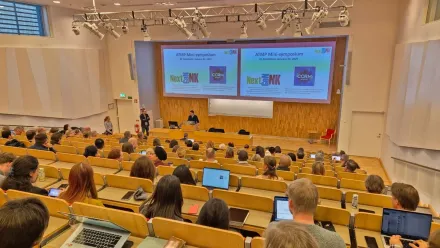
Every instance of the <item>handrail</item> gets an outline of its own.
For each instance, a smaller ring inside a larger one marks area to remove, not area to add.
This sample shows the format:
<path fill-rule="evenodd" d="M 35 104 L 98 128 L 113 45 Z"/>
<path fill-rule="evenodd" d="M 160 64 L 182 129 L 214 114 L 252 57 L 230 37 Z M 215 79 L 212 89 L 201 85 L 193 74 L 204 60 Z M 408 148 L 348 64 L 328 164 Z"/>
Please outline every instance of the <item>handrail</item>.
<path fill-rule="evenodd" d="M 392 159 L 402 162 L 413 165 L 429 170 L 437 172 L 440 172 L 440 170 L 438 169 L 433 168 L 425 166 L 425 165 L 418 164 L 413 162 L 407 161 L 399 158 L 393 157 L 391 157 Z"/>

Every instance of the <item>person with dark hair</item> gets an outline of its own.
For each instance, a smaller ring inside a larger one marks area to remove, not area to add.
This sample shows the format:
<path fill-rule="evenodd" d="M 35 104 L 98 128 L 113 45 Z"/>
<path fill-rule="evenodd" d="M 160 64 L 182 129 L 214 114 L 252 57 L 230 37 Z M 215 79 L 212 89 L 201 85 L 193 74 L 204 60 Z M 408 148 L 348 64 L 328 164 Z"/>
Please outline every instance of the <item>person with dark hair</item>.
<path fill-rule="evenodd" d="M 264 173 L 261 175 L 257 176 L 257 178 L 274 180 L 278 180 L 282 181 L 285 180 L 281 177 L 278 177 L 276 171 L 276 161 L 275 157 L 270 156 L 266 156 L 265 158 L 264 156 Z"/>
<path fill-rule="evenodd" d="M 106 116 L 104 120 L 105 131 L 104 134 L 107 135 L 112 135 L 113 133 L 113 126 L 109 116 Z"/>
<path fill-rule="evenodd" d="M 238 165 L 251 165 L 248 162 L 249 156 L 248 158 L 248 154 L 246 150 L 239 150 L 237 156 L 238 154 Z"/>
<path fill-rule="evenodd" d="M 130 177 L 142 178 L 151 180 L 153 183 L 156 175 L 156 169 L 153 163 L 149 158 L 145 156 L 142 156 L 137 159 L 136 160 L 133 165 L 130 172 Z"/>
<path fill-rule="evenodd" d="M 131 132 L 129 131 L 125 131 L 124 134 L 123 139 L 122 137 L 119 141 L 120 144 L 127 143 L 128 141 L 131 137 Z"/>
<path fill-rule="evenodd" d="M 348 160 L 346 164 L 345 169 L 344 171 L 346 172 L 355 173 L 355 170 L 360 167 L 359 166 L 354 160 L 350 159 L 351 160 Z"/>
<path fill-rule="evenodd" d="M 144 215 L 148 219 L 156 217 L 160 217 L 177 220 L 183 220 L 182 215 L 183 198 L 180 184 L 180 180 L 174 175 L 166 175 L 160 179 L 158 183 L 150 197 L 140 206 L 140 213 Z"/>
<path fill-rule="evenodd" d="M 113 148 L 108 154 L 108 159 L 114 159 L 120 161 L 118 162 L 122 162 L 123 158 L 123 154 L 121 150 L 118 148 Z"/>
<path fill-rule="evenodd" d="M 45 231 L 49 223 L 49 212 L 46 206 L 40 199 L 33 197 L 28 197 L 20 199 L 8 201 L 0 208 L 0 247 L 8 248 L 11 247 L 29 248 L 38 246 L 42 239 Z"/>
<path fill-rule="evenodd" d="M 271 156 L 275 156 L 275 148 L 273 147 L 269 147 L 268 150 L 270 152 Z"/>
<path fill-rule="evenodd" d="M 12 163 L 16 158 L 16 156 L 14 154 L 10 153 L 0 153 L 0 186 L 1 186 L 3 182 L 9 174 L 11 170 Z"/>
<path fill-rule="evenodd" d="M 154 149 L 155 158 L 156 158 L 153 162 L 156 167 L 160 165 L 167 165 L 163 162 L 167 160 L 167 154 L 165 150 L 161 147 L 160 146 L 156 146 Z"/>
<path fill-rule="evenodd" d="M 161 146 L 161 142 L 159 138 L 154 138 L 153 141 L 153 145 L 154 147 L 159 146 Z"/>
<path fill-rule="evenodd" d="M 376 175 L 370 175 L 366 178 L 365 182 L 365 186 L 368 192 L 371 193 L 378 194 L 382 194 L 384 191 L 385 187 L 383 179 L 380 176 Z"/>
<path fill-rule="evenodd" d="M 273 149 L 275 149 L 275 154 L 281 154 L 282 153 L 281 148 L 280 146 L 277 146 Z"/>
<path fill-rule="evenodd" d="M 98 150 L 96 146 L 92 145 L 85 147 L 85 149 L 84 154 L 83 154 L 86 158 L 90 156 L 95 157 L 100 157 L 100 153 L 99 155 Z"/>
<path fill-rule="evenodd" d="M 194 142 L 192 148 L 192 150 L 197 151 L 199 151 L 199 144 L 196 142 Z"/>
<path fill-rule="evenodd" d="M 192 141 L 188 139 L 188 140 L 185 141 L 185 143 L 187 147 L 191 147 L 192 149 L 193 142 Z"/>
<path fill-rule="evenodd" d="M 256 154 L 257 154 L 262 158 L 266 157 L 265 156 L 265 151 L 263 147 L 259 146 L 257 146 L 255 150 Z"/>
<path fill-rule="evenodd" d="M 325 174 L 325 167 L 323 162 L 319 161 L 315 161 L 312 166 L 312 174 L 317 175 L 319 175 L 324 176 Z"/>
<path fill-rule="evenodd" d="M 179 140 L 183 141 L 186 141 L 188 138 L 188 133 L 184 133 L 184 137 L 181 139 Z"/>
<path fill-rule="evenodd" d="M 205 203 L 201 210 L 196 223 L 200 225 L 226 230 L 230 229 L 229 228 L 229 209 L 227 204 L 223 200 L 216 198 L 212 198 Z"/>
<path fill-rule="evenodd" d="M 245 144 L 244 147 L 245 150 L 249 150 L 250 146 L 247 144 Z"/>
<path fill-rule="evenodd" d="M 41 150 L 46 151 L 50 151 L 56 153 L 52 146 L 48 141 L 48 138 L 46 134 L 44 133 L 38 133 L 35 137 L 35 144 L 29 147 L 29 149 Z"/>
<path fill-rule="evenodd" d="M 6 130 L 2 131 L 2 138 L 7 139 L 9 140 L 4 144 L 5 146 L 20 147 L 25 148 L 25 144 L 24 143 L 12 138 L 12 132 L 9 130 Z"/>
<path fill-rule="evenodd" d="M 178 178 L 179 178 L 181 184 L 196 185 L 195 181 L 189 169 L 186 165 L 180 165 L 174 169 L 173 174 L 175 176 Z"/>
<path fill-rule="evenodd" d="M 65 124 L 63 127 L 63 130 L 60 131 L 60 133 L 65 134 L 66 134 L 66 133 L 69 129 L 69 124 Z"/>
<path fill-rule="evenodd" d="M 85 131 L 83 134 L 83 138 L 86 139 L 90 138 L 91 134 L 91 132 L 89 131 Z"/>
<path fill-rule="evenodd" d="M 349 160 L 349 155 L 344 153 L 344 154 L 341 155 L 341 159 L 340 161 L 342 165 L 342 167 L 346 167 L 347 163 L 350 159 Z"/>
<path fill-rule="evenodd" d="M 53 145 L 61 145 L 61 140 L 63 136 L 64 135 L 60 132 L 58 132 L 53 134 L 52 133 L 50 144 Z"/>
<path fill-rule="evenodd" d="M 104 140 L 100 138 L 99 138 L 95 140 L 95 146 L 96 146 L 98 150 L 102 150 L 104 147 Z"/>
<path fill-rule="evenodd" d="M 10 172 L 8 176 L 4 181 L 1 187 L 4 191 L 11 189 L 42 195 L 48 195 L 48 191 L 44 189 L 36 187 L 31 184 L 36 182 L 38 178 L 38 170 L 39 164 L 38 159 L 32 156 L 26 155 L 16 158 L 12 163 Z"/>
<path fill-rule="evenodd" d="M 190 115 L 188 117 L 187 121 L 190 122 L 194 122 L 195 125 L 199 124 L 200 122 L 197 115 L 196 116 L 194 110 L 190 110 Z"/>
<path fill-rule="evenodd" d="M 27 132 L 26 130 L 26 135 L 27 139 L 29 142 L 34 143 L 34 139 L 36 135 L 36 131 L 34 130 L 28 130 Z"/>
<path fill-rule="evenodd" d="M 169 148 L 173 149 L 177 144 L 178 146 L 178 141 L 174 139 L 170 141 Z"/>
<path fill-rule="evenodd" d="M 93 205 L 100 206 L 104 207 L 103 203 L 99 200 L 94 179 L 94 175 L 92 166 L 87 163 L 82 162 L 74 165 L 71 169 L 69 173 L 68 184 L 69 186 L 66 191 L 62 192 L 59 197 L 59 198 L 64 200 L 70 204 L 72 204 L 75 202 L 81 202 Z"/>
<path fill-rule="evenodd" d="M 287 155 L 290 157 L 293 162 L 296 162 L 296 155 L 293 153 L 288 153 Z"/>
<path fill-rule="evenodd" d="M 394 209 L 412 211 L 416 211 L 420 201 L 420 198 L 417 190 L 411 185 L 403 183 L 393 183 L 391 187 L 392 199 L 392 204 Z"/>
<path fill-rule="evenodd" d="M 303 158 L 304 160 L 305 153 L 303 148 L 299 148 L 297 152 L 297 158 L 302 160 Z"/>
<path fill-rule="evenodd" d="M 145 135 L 149 136 L 149 132 L 150 122 L 149 124 L 150 118 L 145 108 L 142 108 L 141 110 L 140 119 L 142 131 L 142 133 L 147 134 Z"/>
<path fill-rule="evenodd" d="M 125 152 L 129 154 L 134 153 L 134 149 L 132 144 L 127 142 L 128 143 L 124 143 L 122 146 L 122 152 Z"/>
<path fill-rule="evenodd" d="M 49 132 L 50 134 L 54 134 L 58 132 L 60 130 L 58 128 L 54 127 L 52 127 Z"/>
<path fill-rule="evenodd" d="M 225 154 L 225 158 L 234 158 L 234 149 L 232 147 L 228 147 L 226 150 Z"/>
<path fill-rule="evenodd" d="M 233 148 L 234 147 L 234 143 L 233 142 L 229 142 L 228 145 L 228 147 L 232 147 Z"/>

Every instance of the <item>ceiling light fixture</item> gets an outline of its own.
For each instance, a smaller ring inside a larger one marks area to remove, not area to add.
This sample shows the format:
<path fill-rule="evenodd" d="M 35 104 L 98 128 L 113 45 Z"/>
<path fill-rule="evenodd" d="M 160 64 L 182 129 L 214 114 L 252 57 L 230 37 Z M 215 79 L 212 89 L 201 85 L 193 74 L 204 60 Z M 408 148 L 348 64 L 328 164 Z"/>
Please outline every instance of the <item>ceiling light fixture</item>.
<path fill-rule="evenodd" d="M 117 2 L 113 4 L 116 6 L 121 6 L 121 4 Z"/>
<path fill-rule="evenodd" d="M 317 7 L 315 12 L 313 13 L 312 20 L 310 26 L 305 28 L 306 33 L 310 35 L 310 34 L 314 34 L 314 30 L 319 27 L 319 25 L 322 21 L 328 14 L 328 10 L 325 8 Z"/>
<path fill-rule="evenodd" d="M 244 21 L 241 27 L 241 30 L 240 39 L 247 39 L 248 37 L 247 30 L 247 26 L 245 22 Z"/>
<path fill-rule="evenodd" d="M 193 33 L 189 30 L 187 29 L 187 25 L 184 19 L 183 20 L 183 16 L 179 16 L 174 19 L 171 19 L 170 22 L 175 24 L 182 33 L 184 33 L 188 40 L 189 39 L 193 36 Z"/>
<path fill-rule="evenodd" d="M 299 19 L 299 16 L 293 9 L 289 8 L 285 10 L 283 10 L 282 19 L 282 24 L 277 30 L 276 28 L 276 33 L 279 35 L 284 35 L 285 30 L 290 26 L 291 21 L 295 19 Z"/>
<path fill-rule="evenodd" d="M 105 23 L 104 27 L 106 31 L 112 35 L 115 39 L 119 39 L 120 38 L 120 34 L 115 30 L 113 24 L 109 22 Z"/>
<path fill-rule="evenodd" d="M 341 11 L 339 15 L 339 19 L 338 17 L 341 26 L 344 27 L 348 26 L 350 22 L 349 13 L 347 7 L 343 6 Z"/>
<path fill-rule="evenodd" d="M 101 40 L 103 39 L 105 35 L 99 31 L 99 30 L 98 26 L 94 23 L 92 24 L 88 22 L 86 22 L 82 25 L 86 28 L 91 32 L 94 34 Z"/>
<path fill-rule="evenodd" d="M 122 28 L 121 26 L 122 31 L 124 34 L 128 34 L 129 30 L 129 28 L 125 20 L 123 22 Z"/>
<path fill-rule="evenodd" d="M 262 30 L 266 29 L 267 27 L 267 25 L 265 21 L 264 14 L 265 13 L 259 13 L 259 16 L 256 21 L 257 26 Z"/>
<path fill-rule="evenodd" d="M 152 39 L 148 31 L 147 25 L 145 24 L 145 20 L 142 20 L 142 24 L 141 29 L 142 32 L 144 37 L 144 41 L 151 41 Z"/>
<path fill-rule="evenodd" d="M 53 1 L 53 3 L 58 4 L 62 3 L 59 1 Z"/>
<path fill-rule="evenodd" d="M 302 29 L 301 20 L 299 19 L 297 19 L 295 25 L 293 33 L 294 38 L 295 37 L 301 37 L 303 36 Z"/>
<path fill-rule="evenodd" d="M 73 21 L 75 22 L 72 22 L 72 31 L 73 31 L 75 35 L 80 35 L 80 30 L 81 24 L 77 22 Z"/>
<path fill-rule="evenodd" d="M 208 31 L 206 22 L 205 18 L 204 18 L 202 13 L 197 9 L 195 9 L 193 18 L 192 20 L 194 24 L 198 25 L 198 28 L 199 26 L 201 32 L 204 37 L 205 38 L 209 38 L 209 37 L 211 33 L 209 32 Z"/>

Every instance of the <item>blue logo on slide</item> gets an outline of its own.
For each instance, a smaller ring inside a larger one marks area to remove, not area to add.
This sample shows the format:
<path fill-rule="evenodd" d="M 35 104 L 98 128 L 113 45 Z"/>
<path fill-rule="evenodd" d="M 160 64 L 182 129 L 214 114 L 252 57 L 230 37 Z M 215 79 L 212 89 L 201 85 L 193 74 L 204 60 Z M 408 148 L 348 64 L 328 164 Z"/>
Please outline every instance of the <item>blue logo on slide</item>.
<path fill-rule="evenodd" d="M 210 79 L 210 84 L 226 84 L 226 66 L 211 66 L 209 67 Z"/>
<path fill-rule="evenodd" d="M 315 79 L 316 67 L 295 67 L 294 82 L 294 86 L 314 86 L 315 82 Z"/>

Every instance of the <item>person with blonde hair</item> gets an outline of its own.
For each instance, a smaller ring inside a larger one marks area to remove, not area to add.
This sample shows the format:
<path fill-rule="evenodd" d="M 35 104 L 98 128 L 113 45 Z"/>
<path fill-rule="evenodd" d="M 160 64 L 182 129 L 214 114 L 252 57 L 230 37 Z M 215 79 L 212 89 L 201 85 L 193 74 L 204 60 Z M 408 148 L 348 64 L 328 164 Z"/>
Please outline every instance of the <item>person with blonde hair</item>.
<path fill-rule="evenodd" d="M 128 143 L 132 144 L 134 150 L 136 150 L 138 146 L 138 139 L 134 137 L 133 137 L 129 139 L 128 142 Z"/>
<path fill-rule="evenodd" d="M 206 149 L 210 148 L 214 148 L 214 142 L 210 140 L 206 143 Z"/>
<path fill-rule="evenodd" d="M 178 158 L 182 158 L 184 159 L 186 155 L 186 151 L 185 148 L 181 147 L 179 147 L 176 152 L 178 157 Z"/>
<path fill-rule="evenodd" d="M 261 162 L 262 160 L 261 156 L 259 154 L 255 154 L 251 157 L 251 161 L 257 162 Z"/>
<path fill-rule="evenodd" d="M 219 150 L 225 150 L 226 149 L 226 145 L 223 143 L 222 142 L 219 146 Z"/>
<path fill-rule="evenodd" d="M 279 180 L 281 181 L 285 180 L 281 177 L 278 177 L 276 171 L 276 161 L 275 157 L 269 156 L 265 156 L 264 161 L 264 173 L 261 175 L 257 176 L 257 178 L 275 180 Z"/>
<path fill-rule="evenodd" d="M 265 243 L 265 248 L 319 248 L 318 244 L 314 237 L 309 233 L 305 227 L 305 225 L 291 221 L 280 221 L 278 222 L 272 222 L 268 227 L 264 233 Z"/>
<path fill-rule="evenodd" d="M 225 154 L 225 158 L 234 158 L 234 149 L 232 147 L 228 147 L 226 150 Z"/>
<path fill-rule="evenodd" d="M 325 175 L 325 167 L 323 162 L 317 161 L 313 163 L 312 168 L 312 174 L 317 175 Z"/>
<path fill-rule="evenodd" d="M 206 151 L 206 157 L 205 161 L 208 162 L 218 163 L 218 162 L 215 158 L 215 150 L 212 148 L 208 148 Z"/>

